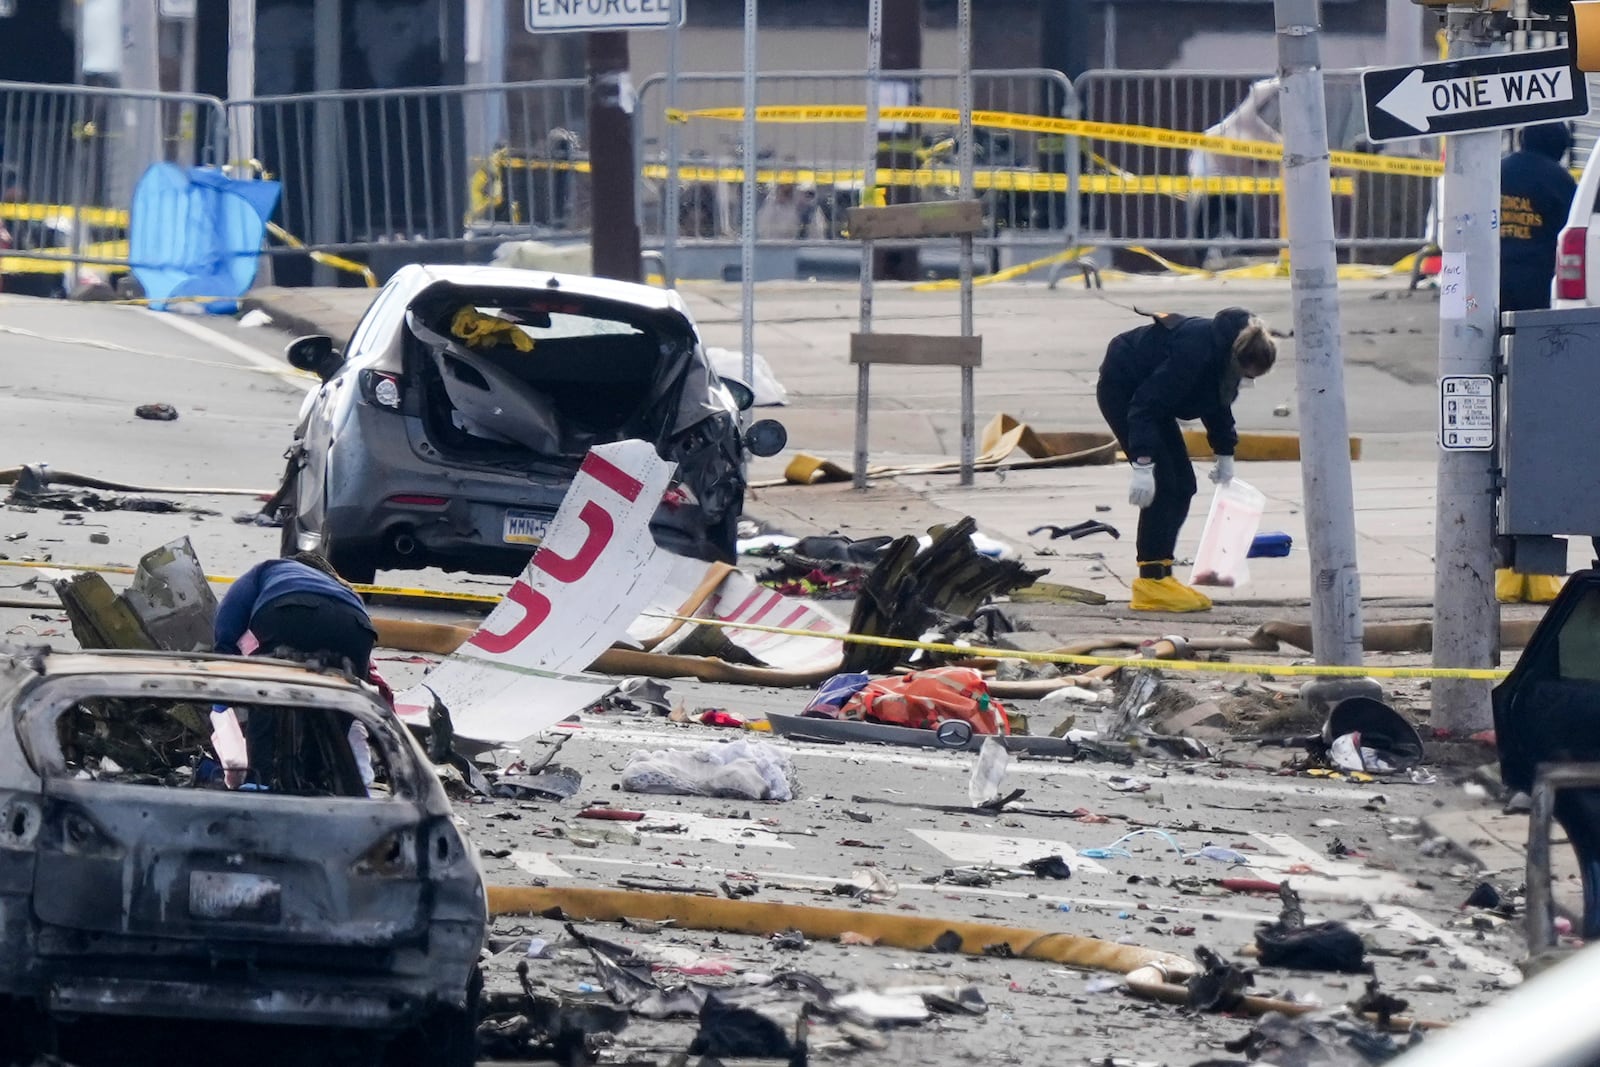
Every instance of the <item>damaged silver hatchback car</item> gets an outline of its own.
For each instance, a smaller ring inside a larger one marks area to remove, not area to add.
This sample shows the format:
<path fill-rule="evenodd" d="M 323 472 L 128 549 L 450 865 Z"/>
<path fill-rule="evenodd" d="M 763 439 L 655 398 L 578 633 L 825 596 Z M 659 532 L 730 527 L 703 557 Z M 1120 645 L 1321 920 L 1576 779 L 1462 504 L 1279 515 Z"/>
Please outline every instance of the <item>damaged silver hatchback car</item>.
<path fill-rule="evenodd" d="M 0 647 L 0 1061 L 57 1044 L 73 1027 L 166 1020 L 339 1035 L 392 1061 L 462 1067 L 474 1061 L 480 954 L 487 930 L 486 894 L 476 853 L 456 826 L 438 778 L 415 740 L 375 696 L 346 678 L 273 661 L 150 653 L 61 654 Z M 227 758 L 227 722 L 255 715 L 270 717 L 273 765 Z"/>
<path fill-rule="evenodd" d="M 676 292 L 603 279 L 496 267 L 407 265 L 380 291 L 341 353 L 325 335 L 300 338 L 288 347 L 289 362 L 322 378 L 303 408 L 282 490 L 268 508 L 283 525 L 283 552 L 318 550 L 350 581 L 372 582 L 379 567 L 413 569 L 430 566 L 510 575 L 519 573 L 546 530 L 587 452 L 594 445 L 627 439 L 647 440 L 678 468 L 651 525 L 658 544 L 686 556 L 732 561 L 744 495 L 746 454 L 774 455 L 787 443 L 781 424 L 764 419 L 742 432 L 739 414 L 754 398 L 745 384 L 723 380 L 711 369 L 687 306 Z"/>

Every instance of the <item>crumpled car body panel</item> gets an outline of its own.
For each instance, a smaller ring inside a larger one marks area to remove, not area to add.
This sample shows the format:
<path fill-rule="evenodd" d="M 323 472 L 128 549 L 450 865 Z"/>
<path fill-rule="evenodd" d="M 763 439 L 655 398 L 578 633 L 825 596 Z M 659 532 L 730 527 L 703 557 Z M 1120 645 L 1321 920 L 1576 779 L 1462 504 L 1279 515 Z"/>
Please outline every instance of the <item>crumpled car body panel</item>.
<path fill-rule="evenodd" d="M 335 558 L 406 570 L 430 566 L 510 574 L 520 573 L 590 447 L 616 439 L 646 439 L 677 465 L 677 490 L 652 519 L 652 532 L 665 548 L 698 558 L 731 560 L 744 493 L 744 449 L 736 404 L 711 368 L 687 308 L 677 294 L 613 281 L 498 268 L 412 265 L 396 273 L 357 328 L 339 371 L 313 393 L 295 436 L 305 455 L 292 496 L 297 525 L 286 548 L 324 551 Z M 528 353 L 452 334 L 452 310 L 467 307 L 526 307 L 541 302 L 575 318 L 592 317 L 633 330 L 539 339 Z M 546 382 L 530 377 L 517 363 L 535 363 L 561 351 L 568 377 Z M 376 376 L 390 382 L 399 398 L 394 407 L 376 403 L 371 389 Z M 609 398 L 625 417 L 593 419 Z M 592 347 L 591 360 L 575 356 Z"/>
<path fill-rule="evenodd" d="M 55 1015 L 93 1014 L 400 1030 L 435 1008 L 464 1008 L 487 927 L 486 896 L 475 850 L 455 827 L 441 785 L 414 739 L 370 693 L 344 678 L 263 660 L 139 653 L 26 656 L 0 646 L 0 956 L 0 999 L 17 998 Z M 269 795 L 255 792 L 158 786 L 89 779 L 62 759 L 57 719 L 84 701 L 111 699 L 270 706 L 287 714 L 338 713 L 362 724 L 392 777 L 390 795 L 378 797 Z M 404 861 L 373 865 L 374 849 Z"/>

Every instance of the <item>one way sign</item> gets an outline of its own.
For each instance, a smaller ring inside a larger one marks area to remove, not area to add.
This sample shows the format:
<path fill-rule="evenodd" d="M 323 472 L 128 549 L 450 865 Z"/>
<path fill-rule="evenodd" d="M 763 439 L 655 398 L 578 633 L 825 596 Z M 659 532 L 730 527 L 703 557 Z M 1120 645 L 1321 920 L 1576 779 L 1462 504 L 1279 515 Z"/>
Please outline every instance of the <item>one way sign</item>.
<path fill-rule="evenodd" d="M 1362 71 L 1362 81 L 1368 139 L 1377 142 L 1501 128 L 1561 120 L 1584 115 L 1589 110 L 1585 77 L 1570 64 L 1570 54 L 1565 48 L 1529 52 L 1501 53 L 1439 63 Z"/>

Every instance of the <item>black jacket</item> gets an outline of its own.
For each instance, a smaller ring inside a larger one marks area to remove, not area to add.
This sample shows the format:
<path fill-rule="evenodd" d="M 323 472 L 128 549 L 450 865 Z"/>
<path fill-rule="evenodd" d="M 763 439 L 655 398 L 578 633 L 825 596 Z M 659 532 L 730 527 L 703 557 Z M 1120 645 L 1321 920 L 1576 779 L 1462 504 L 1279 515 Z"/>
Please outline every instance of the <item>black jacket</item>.
<path fill-rule="evenodd" d="M 1500 245 L 1500 311 L 1511 311 L 1549 307 L 1551 283 L 1555 270 L 1558 233 L 1565 225 L 1577 184 L 1559 160 L 1567 148 L 1564 127 L 1552 124 L 1525 130 L 1522 149 L 1503 158 L 1501 166 Z"/>
<path fill-rule="evenodd" d="M 1227 380 L 1233 342 L 1247 324 L 1251 313 L 1241 308 L 1226 308 L 1211 318 L 1171 315 L 1153 316 L 1153 323 L 1121 334 L 1112 339 L 1100 371 L 1101 379 L 1129 393 L 1127 447 L 1131 458 L 1154 455 L 1159 449 L 1159 429 L 1166 420 L 1201 419 L 1214 454 L 1232 456 L 1238 439 L 1231 407 L 1238 385 Z"/>

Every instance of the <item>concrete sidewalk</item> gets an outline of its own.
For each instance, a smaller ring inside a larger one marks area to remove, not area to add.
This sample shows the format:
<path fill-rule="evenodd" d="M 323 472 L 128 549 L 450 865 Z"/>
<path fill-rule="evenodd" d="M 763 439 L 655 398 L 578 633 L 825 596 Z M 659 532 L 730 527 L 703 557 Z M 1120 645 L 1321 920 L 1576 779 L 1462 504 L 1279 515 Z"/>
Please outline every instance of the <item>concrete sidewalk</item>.
<path fill-rule="evenodd" d="M 1430 602 L 1433 590 L 1437 303 L 1431 292 L 1411 292 L 1398 280 L 1346 284 L 1340 289 L 1351 431 L 1363 440 L 1363 459 L 1354 465 L 1357 531 L 1365 597 Z M 754 489 L 747 510 L 797 533 L 835 530 L 859 536 L 915 530 L 971 513 L 987 533 L 1015 544 L 1031 564 L 1049 568 L 1049 579 L 1103 591 L 1112 600 L 1125 599 L 1133 571 L 1136 510 L 1126 503 L 1126 471 L 1115 465 L 981 473 L 965 488 L 955 474 L 905 476 L 878 481 L 864 494 L 843 485 Z M 1233 282 L 1130 278 L 1101 293 L 1023 283 L 982 288 L 976 300 L 977 328 L 984 337 L 984 366 L 978 372 L 977 428 L 1002 411 L 1044 430 L 1103 430 L 1093 395 L 1098 366 L 1109 338 L 1144 321 L 1132 308 L 1208 314 L 1228 304 L 1250 307 L 1283 333 L 1293 332 L 1288 282 Z M 792 447 L 849 465 L 854 437 L 856 369 L 847 363 L 848 337 L 858 326 L 858 288 L 849 284 L 773 283 L 757 291 L 757 347 L 789 391 L 789 406 L 763 410 L 787 424 Z M 959 455 L 959 381 L 955 370 L 878 368 L 873 375 L 870 439 L 873 464 L 922 464 Z M 1239 475 L 1269 497 L 1262 530 L 1288 532 L 1296 545 L 1290 557 L 1255 561 L 1249 585 L 1214 591 L 1218 604 L 1309 601 L 1309 579 L 1300 464 L 1240 463 Z M 373 293 L 355 289 L 262 289 L 249 300 L 292 330 L 348 337 Z M 1281 341 L 1279 370 L 1242 395 L 1236 409 L 1241 431 L 1292 433 L 1297 429 L 1293 339 Z M 878 290 L 875 327 L 888 332 L 956 332 L 957 294 L 885 285 Z M 738 285 L 696 283 L 683 288 L 708 345 L 740 345 L 740 293 Z M 1076 542 L 1027 533 L 1043 523 L 1069 525 L 1098 518 L 1119 528 L 1121 541 L 1102 534 Z M 1201 489 L 1179 547 L 1180 557 L 1191 557 L 1200 533 L 1210 489 L 1201 466 Z M 752 481 L 779 479 L 787 455 L 753 464 Z"/>

